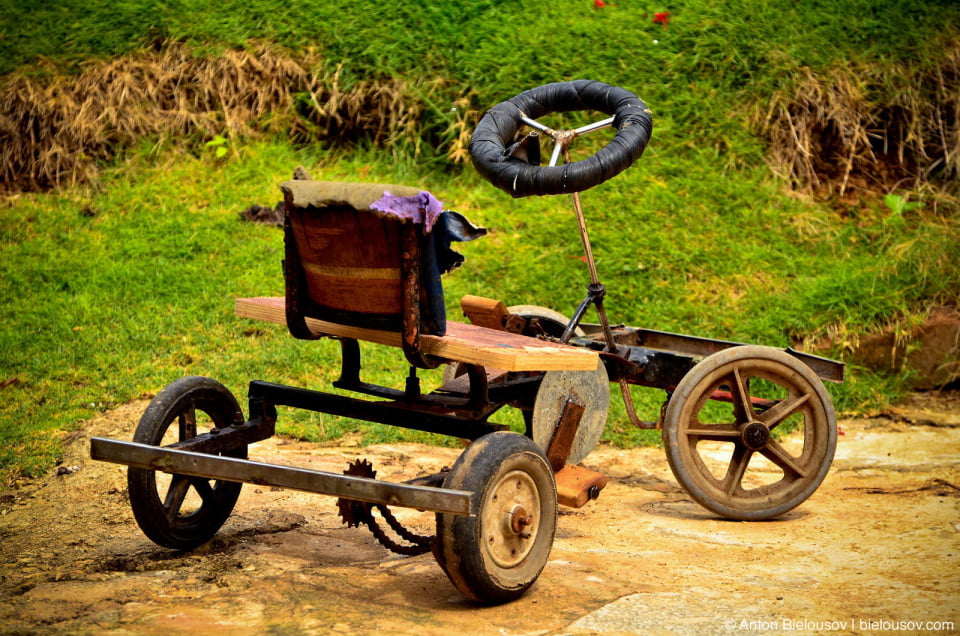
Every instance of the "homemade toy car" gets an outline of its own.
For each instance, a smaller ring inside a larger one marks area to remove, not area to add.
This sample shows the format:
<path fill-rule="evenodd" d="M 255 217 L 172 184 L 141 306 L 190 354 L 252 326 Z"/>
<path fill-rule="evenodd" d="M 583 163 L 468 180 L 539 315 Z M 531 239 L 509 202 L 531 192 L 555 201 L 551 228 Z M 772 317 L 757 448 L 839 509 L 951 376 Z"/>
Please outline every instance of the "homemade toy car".
<path fill-rule="evenodd" d="M 842 382 L 843 364 L 798 352 L 610 324 L 578 193 L 617 175 L 640 157 L 652 131 L 651 111 L 631 91 L 586 80 L 545 85 L 490 108 L 478 125 L 470 145 L 475 165 L 484 177 L 513 196 L 571 194 L 591 279 L 585 297 L 570 319 L 543 307 L 508 307 L 496 300 L 467 295 L 460 303 L 469 323 L 447 320 L 440 275 L 463 261 L 449 246 L 484 234 L 461 215 L 443 209 L 427 191 L 392 185 L 329 183 L 296 178 L 281 185 L 285 200 L 285 298 L 237 298 L 237 316 L 285 324 L 296 339 L 336 339 L 342 349 L 342 371 L 335 387 L 368 397 L 360 398 L 256 380 L 248 386 L 246 418 L 234 394 L 214 379 L 187 376 L 165 387 L 147 407 L 131 442 L 93 438 L 92 457 L 128 465 L 129 495 L 135 518 L 147 536 L 161 546 L 187 551 L 210 539 L 230 515 L 244 481 L 337 496 L 340 516 L 349 526 L 367 525 L 382 544 L 405 555 L 431 551 L 454 585 L 468 597 L 492 604 L 517 598 L 537 580 L 551 552 L 559 504 L 578 508 L 601 494 L 606 477 L 580 465 L 604 432 L 612 383 L 618 386 L 633 425 L 662 429 L 667 458 L 676 478 L 697 502 L 718 515 L 741 520 L 769 519 L 796 507 L 814 492 L 829 470 L 837 435 L 834 411 L 821 379 Z M 371 463 L 356 460 L 342 475 L 249 461 L 248 445 L 272 436 L 280 404 L 472 440 L 449 470 L 401 484 L 377 480 Z M 390 388 L 362 381 L 359 340 L 400 348 L 410 370 L 404 388 Z M 655 422 L 644 422 L 635 412 L 629 385 L 665 389 L 667 398 Z M 436 536 L 419 536 L 400 525 L 387 506 L 408 507 L 436 513 Z M 573 130 L 553 130 L 537 120 L 553 111 L 600 111 L 610 117 Z M 570 161 L 569 146 L 579 136 L 611 126 L 616 132 L 610 142 L 586 160 Z M 508 404 L 524 413 L 525 435 L 490 419 Z M 441 387 L 424 394 L 417 371 L 448 364 Z M 556 142 L 548 165 L 540 166 L 539 141 L 545 135 Z M 582 322 L 592 305 L 600 318 L 597 325 Z"/>

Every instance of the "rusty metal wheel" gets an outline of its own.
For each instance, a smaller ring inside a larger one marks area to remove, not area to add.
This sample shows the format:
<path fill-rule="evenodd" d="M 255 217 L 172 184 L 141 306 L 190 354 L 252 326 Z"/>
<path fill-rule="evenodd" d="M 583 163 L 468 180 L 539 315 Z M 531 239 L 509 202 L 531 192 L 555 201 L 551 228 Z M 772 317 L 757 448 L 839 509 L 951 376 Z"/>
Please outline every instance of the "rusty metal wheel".
<path fill-rule="evenodd" d="M 597 445 L 605 429 L 610 403 L 610 387 L 608 374 L 603 363 L 599 360 L 595 371 L 549 371 L 545 373 L 537 392 L 531 418 L 532 438 L 545 453 L 549 449 L 567 400 L 573 400 L 585 408 L 568 455 L 565 461 L 570 464 L 579 464 Z"/>
<path fill-rule="evenodd" d="M 458 459 L 444 482 L 444 487 L 475 492 L 475 517 L 437 513 L 437 539 L 434 550 L 437 561 L 457 588 L 471 599 L 486 603 L 503 603 L 520 597 L 538 578 L 550 555 L 556 526 L 557 498 L 553 473 L 544 455 L 531 440 L 517 433 L 497 432 L 485 436 L 472 443 Z"/>
<path fill-rule="evenodd" d="M 739 520 L 759 520 L 775 517 L 797 507 L 817 489 L 829 470 L 835 449 L 837 434 L 835 413 L 829 396 L 821 381 L 807 366 L 783 351 L 761 346 L 739 346 L 710 355 L 685 375 L 672 395 L 664 415 L 663 435 L 668 462 L 676 478 L 696 501 L 716 514 Z"/>
<path fill-rule="evenodd" d="M 148 538 L 159 545 L 173 549 L 186 550 L 199 546 L 213 536 L 230 515 L 241 491 L 241 483 L 170 474 L 143 468 L 129 468 L 128 473 L 128 487 L 131 506 L 137 523 Z M 136 430 L 133 441 L 158 446 L 165 446 L 191 438 L 211 428 L 221 428 L 231 425 L 240 409 L 236 399 L 223 385 L 213 379 L 197 376 L 188 376 L 175 381 L 163 389 L 147 407 Z M 243 446 L 221 454 L 237 458 L 247 458 L 247 447 Z"/>
<path fill-rule="evenodd" d="M 539 327 L 547 337 L 560 338 L 570 321 L 570 318 L 550 308 L 536 305 L 515 305 L 507 308 L 509 313 L 519 315 L 529 320 L 536 319 Z M 576 327 L 573 334 L 578 337 L 584 336 L 584 332 L 580 327 Z"/>

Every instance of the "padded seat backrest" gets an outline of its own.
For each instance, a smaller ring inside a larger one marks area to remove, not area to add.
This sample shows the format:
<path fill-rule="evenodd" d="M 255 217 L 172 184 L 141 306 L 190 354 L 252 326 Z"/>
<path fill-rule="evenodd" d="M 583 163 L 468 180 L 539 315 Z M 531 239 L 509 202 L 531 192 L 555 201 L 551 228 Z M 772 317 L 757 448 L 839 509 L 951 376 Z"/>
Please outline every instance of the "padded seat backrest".
<path fill-rule="evenodd" d="M 405 186 L 295 180 L 280 184 L 285 200 L 285 278 L 287 290 L 287 322 L 292 334 L 300 338 L 316 338 L 316 334 L 306 328 L 304 318 L 310 318 L 357 327 L 401 332 L 414 348 L 420 333 L 443 334 L 445 323 L 443 296 L 437 272 L 435 284 L 428 284 L 433 278 L 424 266 L 436 261 L 432 237 L 426 232 L 424 224 L 375 208 L 385 195 L 410 201 L 425 193 Z"/>
<path fill-rule="evenodd" d="M 302 270 L 304 299 L 308 301 L 307 310 L 313 317 L 389 330 L 399 330 L 402 307 L 401 272 L 401 224 L 398 220 L 379 217 L 371 213 L 344 206 L 330 206 L 322 208 L 293 209 L 288 212 L 292 238 L 295 242 Z"/>

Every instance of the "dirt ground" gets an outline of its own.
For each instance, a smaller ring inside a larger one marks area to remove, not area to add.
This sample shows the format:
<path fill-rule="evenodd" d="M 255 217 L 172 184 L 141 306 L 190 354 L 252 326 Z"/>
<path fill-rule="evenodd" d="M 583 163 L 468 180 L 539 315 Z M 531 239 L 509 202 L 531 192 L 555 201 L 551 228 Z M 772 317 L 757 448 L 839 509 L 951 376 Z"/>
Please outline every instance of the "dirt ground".
<path fill-rule="evenodd" d="M 271 633 L 547 634 L 644 633 L 684 634 L 777 633 L 959 633 L 960 622 L 960 395 L 919 395 L 876 418 L 842 421 L 837 456 L 826 482 L 804 505 L 774 521 L 752 523 L 723 521 L 694 504 L 675 483 L 661 449 L 618 450 L 601 446 L 583 462 L 611 479 L 600 498 L 579 510 L 561 509 L 552 556 L 537 584 L 520 600 L 500 607 L 481 607 L 462 599 L 430 555 L 400 558 L 380 546 L 366 530 L 341 525 L 333 498 L 246 485 L 233 515 L 213 540 L 190 554 L 155 547 L 138 530 L 126 499 L 125 467 L 88 460 L 90 435 L 129 439 L 145 403 L 130 404 L 89 422 L 71 442 L 59 474 L 0 494 L 0 633 L 207 634 L 218 630 L 233 635 Z M 250 458 L 340 472 L 352 458 L 368 457 L 383 479 L 408 479 L 452 464 L 458 451 L 410 444 L 361 448 L 354 444 L 316 445 L 273 439 L 252 447 Z M 400 516 L 423 534 L 432 534 L 432 516 L 410 512 Z"/>

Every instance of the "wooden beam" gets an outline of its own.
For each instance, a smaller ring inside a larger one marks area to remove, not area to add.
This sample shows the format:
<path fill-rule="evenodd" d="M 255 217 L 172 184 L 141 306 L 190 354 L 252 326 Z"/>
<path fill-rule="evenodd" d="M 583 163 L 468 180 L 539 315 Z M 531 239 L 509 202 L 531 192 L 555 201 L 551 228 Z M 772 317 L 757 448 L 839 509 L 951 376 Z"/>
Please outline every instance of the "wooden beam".
<path fill-rule="evenodd" d="M 596 370 L 598 362 L 598 354 L 588 349 L 565 345 L 463 323 L 447 320 L 447 332 L 444 336 L 421 335 L 421 345 L 424 353 L 436 357 L 510 371 Z M 307 318 L 307 326 L 316 333 L 356 339 L 390 346 L 401 347 L 400 333 L 354 327 Z M 286 325 L 285 300 L 281 297 L 236 298 L 235 311 L 237 316 Z"/>

